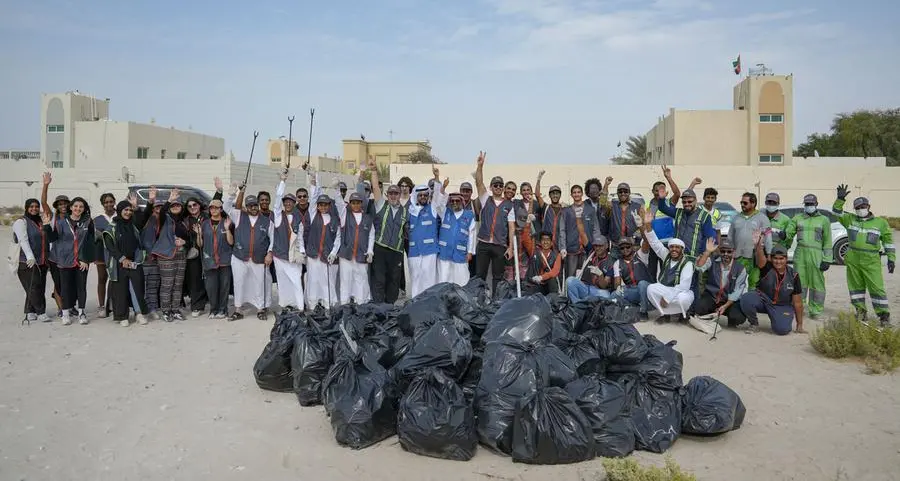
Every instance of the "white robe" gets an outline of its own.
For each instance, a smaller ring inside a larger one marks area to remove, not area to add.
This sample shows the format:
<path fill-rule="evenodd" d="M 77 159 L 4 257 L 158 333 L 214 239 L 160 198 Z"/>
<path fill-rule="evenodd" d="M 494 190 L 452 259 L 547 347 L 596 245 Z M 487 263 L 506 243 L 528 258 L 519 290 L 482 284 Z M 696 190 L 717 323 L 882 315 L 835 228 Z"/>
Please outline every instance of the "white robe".
<path fill-rule="evenodd" d="M 659 283 L 649 284 L 647 291 L 647 296 L 650 303 L 663 315 L 681 314 L 686 315 L 694 300 L 694 294 L 691 288 L 692 279 L 694 272 L 693 263 L 687 261 L 682 269 L 678 285 L 671 287 Z M 647 240 L 650 242 L 650 246 L 660 259 L 665 259 L 669 254 L 668 250 L 658 239 L 652 230 L 646 233 Z M 662 265 L 661 270 L 667 269 L 670 265 Z M 664 308 L 661 302 L 664 298 L 667 304 Z"/>
<path fill-rule="evenodd" d="M 284 307 L 292 306 L 299 309 L 303 309 L 304 303 L 304 294 L 302 282 L 302 264 L 290 263 L 275 256 L 274 261 L 276 276 L 278 280 L 277 286 L 279 306 Z"/>
<path fill-rule="evenodd" d="M 258 264 L 248 261 L 244 261 L 232 255 L 231 267 L 234 283 L 234 307 L 239 310 L 243 304 L 248 303 L 259 309 L 271 307 L 272 285 L 272 279 L 268 267 L 263 264 Z"/>
<path fill-rule="evenodd" d="M 316 258 L 307 258 L 307 282 L 306 299 L 308 309 L 314 309 L 319 302 L 326 308 L 336 305 L 338 301 L 338 295 L 336 283 L 339 269 L 339 265 L 330 265 Z"/>
<path fill-rule="evenodd" d="M 352 297 L 358 305 L 371 301 L 368 271 L 368 263 L 340 258 L 339 263 L 339 297 L 342 304 L 349 303 Z M 360 225 L 365 214 L 352 212 L 342 199 L 336 201 L 336 206 L 339 213 L 342 230 L 346 225 L 348 215 L 354 216 L 356 224 Z M 373 224 L 366 241 L 366 254 L 373 254 L 375 230 Z"/>
<path fill-rule="evenodd" d="M 456 263 L 452 261 L 438 259 L 438 282 L 449 282 L 461 285 L 466 285 L 470 278 L 468 262 Z M 442 246 L 446 244 L 457 246 L 457 236 L 464 235 L 460 232 L 453 232 L 448 234 L 449 230 L 441 228 L 440 235 L 439 245 Z M 474 256 L 476 244 L 476 224 L 473 220 L 468 229 L 467 253 Z M 458 219 L 465 211 L 462 210 L 458 211 L 447 211 L 445 215 L 453 215 Z"/>
<path fill-rule="evenodd" d="M 409 287 L 407 294 L 411 298 L 436 284 L 438 280 L 437 254 L 408 257 L 408 273 L 407 280 Z M 434 186 L 434 191 L 431 202 L 425 205 L 409 205 L 409 217 L 418 216 L 422 209 L 431 209 L 431 213 L 435 220 L 444 214 L 447 198 L 442 191 L 442 184 L 436 180 Z M 434 245 L 437 246 L 438 239 L 434 238 Z"/>

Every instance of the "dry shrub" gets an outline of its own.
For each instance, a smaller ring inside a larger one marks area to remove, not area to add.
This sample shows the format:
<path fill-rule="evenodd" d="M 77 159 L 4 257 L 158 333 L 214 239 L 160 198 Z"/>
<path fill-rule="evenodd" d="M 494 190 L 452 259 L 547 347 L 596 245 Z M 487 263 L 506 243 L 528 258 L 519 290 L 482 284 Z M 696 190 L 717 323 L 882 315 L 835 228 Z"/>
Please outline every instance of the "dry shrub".
<path fill-rule="evenodd" d="M 895 230 L 900 230 L 900 217 L 884 217 L 887 221 L 890 227 Z"/>
<path fill-rule="evenodd" d="M 692 474 L 684 472 L 670 456 L 666 456 L 665 461 L 665 467 L 661 468 L 652 466 L 648 467 L 641 466 L 637 461 L 632 458 L 607 458 L 602 461 L 603 466 L 606 471 L 608 481 L 696 481 L 696 477 Z"/>
<path fill-rule="evenodd" d="M 854 315 L 846 312 L 841 312 L 836 319 L 827 321 L 823 327 L 818 327 L 810 338 L 811 344 L 816 351 L 829 358 L 840 358 L 855 357 L 863 360 L 869 373 L 876 374 L 893 371 L 900 366 L 900 330 L 888 328 L 882 329 L 876 327 L 877 319 L 870 325 L 864 324 L 857 320 Z"/>

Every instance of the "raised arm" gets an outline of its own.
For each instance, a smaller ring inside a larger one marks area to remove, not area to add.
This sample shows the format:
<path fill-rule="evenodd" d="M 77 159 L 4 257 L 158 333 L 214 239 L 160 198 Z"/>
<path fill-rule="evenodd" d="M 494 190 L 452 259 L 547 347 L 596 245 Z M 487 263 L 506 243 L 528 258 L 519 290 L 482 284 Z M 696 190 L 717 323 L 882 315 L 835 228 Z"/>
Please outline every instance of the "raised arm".
<path fill-rule="evenodd" d="M 223 196 L 224 188 L 222 180 L 218 177 L 214 177 L 214 183 L 216 190 L 211 200 L 222 200 Z"/>
<path fill-rule="evenodd" d="M 49 172 L 44 172 L 42 176 L 41 205 L 44 212 L 53 212 L 50 205 L 48 203 L 48 190 L 49 186 L 52 181 L 52 174 Z"/>
<path fill-rule="evenodd" d="M 752 238 L 755 248 L 755 259 L 757 267 L 761 269 L 765 266 L 767 262 L 767 258 L 765 253 L 764 246 L 762 240 L 762 233 L 756 229 L 752 234 Z"/>
<path fill-rule="evenodd" d="M 434 186 L 434 191 L 432 195 L 432 199 L 430 206 L 433 216 L 438 217 L 443 215 L 446 209 L 447 197 L 443 192 L 443 185 L 440 180 L 440 173 L 436 165 L 432 165 L 432 171 L 435 179 Z"/>
<path fill-rule="evenodd" d="M 485 160 L 486 156 L 486 152 L 480 151 L 476 161 L 475 181 L 476 187 L 477 195 L 479 199 L 487 192 L 487 190 L 484 184 L 483 173 L 483 167 Z"/>
<path fill-rule="evenodd" d="M 543 208 L 546 204 L 542 196 L 541 191 L 541 183 L 542 179 L 545 174 L 545 170 L 541 169 L 539 172 L 535 183 L 534 190 L 534 194 L 537 204 L 539 208 Z"/>
<path fill-rule="evenodd" d="M 240 215 L 241 211 L 234 206 L 236 192 L 238 189 L 238 185 L 233 183 L 228 197 L 224 200 L 223 205 L 223 209 L 230 219 L 231 219 L 235 226 L 238 226 L 240 221 L 241 216 Z"/>
<path fill-rule="evenodd" d="M 281 223 L 283 210 L 284 210 L 282 201 L 286 187 L 285 183 L 287 178 L 287 169 L 280 174 L 280 181 L 275 190 L 272 210 L 274 214 L 274 219 L 275 227 L 279 227 Z"/>
<path fill-rule="evenodd" d="M 660 242 L 652 228 L 652 223 L 654 216 L 652 212 L 648 210 L 645 210 L 643 218 L 642 226 L 641 226 L 644 238 L 648 242 L 650 246 L 660 259 L 665 259 L 668 255 L 668 249 Z"/>

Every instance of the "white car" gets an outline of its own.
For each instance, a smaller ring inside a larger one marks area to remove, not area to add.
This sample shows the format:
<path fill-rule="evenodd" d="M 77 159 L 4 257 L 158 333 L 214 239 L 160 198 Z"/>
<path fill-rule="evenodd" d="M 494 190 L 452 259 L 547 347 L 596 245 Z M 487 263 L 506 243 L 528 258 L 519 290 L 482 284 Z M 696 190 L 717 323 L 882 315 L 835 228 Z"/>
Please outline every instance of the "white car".
<path fill-rule="evenodd" d="M 838 221 L 838 216 L 829 210 L 819 208 L 819 213 L 829 218 L 831 222 L 831 231 L 834 261 L 835 264 L 843 265 L 844 261 L 844 257 L 848 249 L 849 243 L 847 231 Z M 723 215 L 716 227 L 721 233 L 723 237 L 727 237 L 730 228 L 732 217 Z M 779 211 L 791 218 L 804 211 L 804 206 L 800 205 L 793 205 L 789 206 L 781 206 Z M 796 237 L 788 253 L 789 259 L 793 259 L 794 250 L 796 249 Z"/>

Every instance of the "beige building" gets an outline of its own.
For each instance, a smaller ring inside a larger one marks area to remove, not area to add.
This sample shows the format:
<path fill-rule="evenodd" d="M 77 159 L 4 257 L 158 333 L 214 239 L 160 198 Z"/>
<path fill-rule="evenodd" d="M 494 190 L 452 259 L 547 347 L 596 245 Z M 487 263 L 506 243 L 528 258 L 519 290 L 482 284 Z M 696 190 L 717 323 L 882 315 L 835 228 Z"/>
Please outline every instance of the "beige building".
<path fill-rule="evenodd" d="M 268 140 L 266 150 L 268 157 L 268 165 L 274 167 L 283 169 L 287 162 L 289 151 L 291 160 L 291 168 L 295 168 L 300 169 L 308 161 L 313 170 L 324 172 L 332 172 L 339 173 L 343 171 L 343 163 L 341 157 L 330 157 L 326 155 L 321 155 L 309 156 L 301 152 L 297 141 L 293 141 L 293 146 L 290 145 L 291 142 L 286 138 L 280 137 L 281 138 Z"/>
<path fill-rule="evenodd" d="M 792 75 L 750 75 L 733 88 L 733 108 L 729 110 L 681 110 L 672 108 L 647 134 L 648 163 L 674 165 L 734 165 L 753 166 L 792 165 L 793 107 L 793 79 Z"/>
<path fill-rule="evenodd" d="M 404 164 L 409 162 L 409 155 L 421 150 L 431 154 L 432 148 L 429 141 L 369 141 L 361 139 L 345 140 L 343 142 L 343 172 L 348 173 L 354 173 L 367 162 L 368 156 L 373 155 L 378 165 L 395 164 Z"/>

